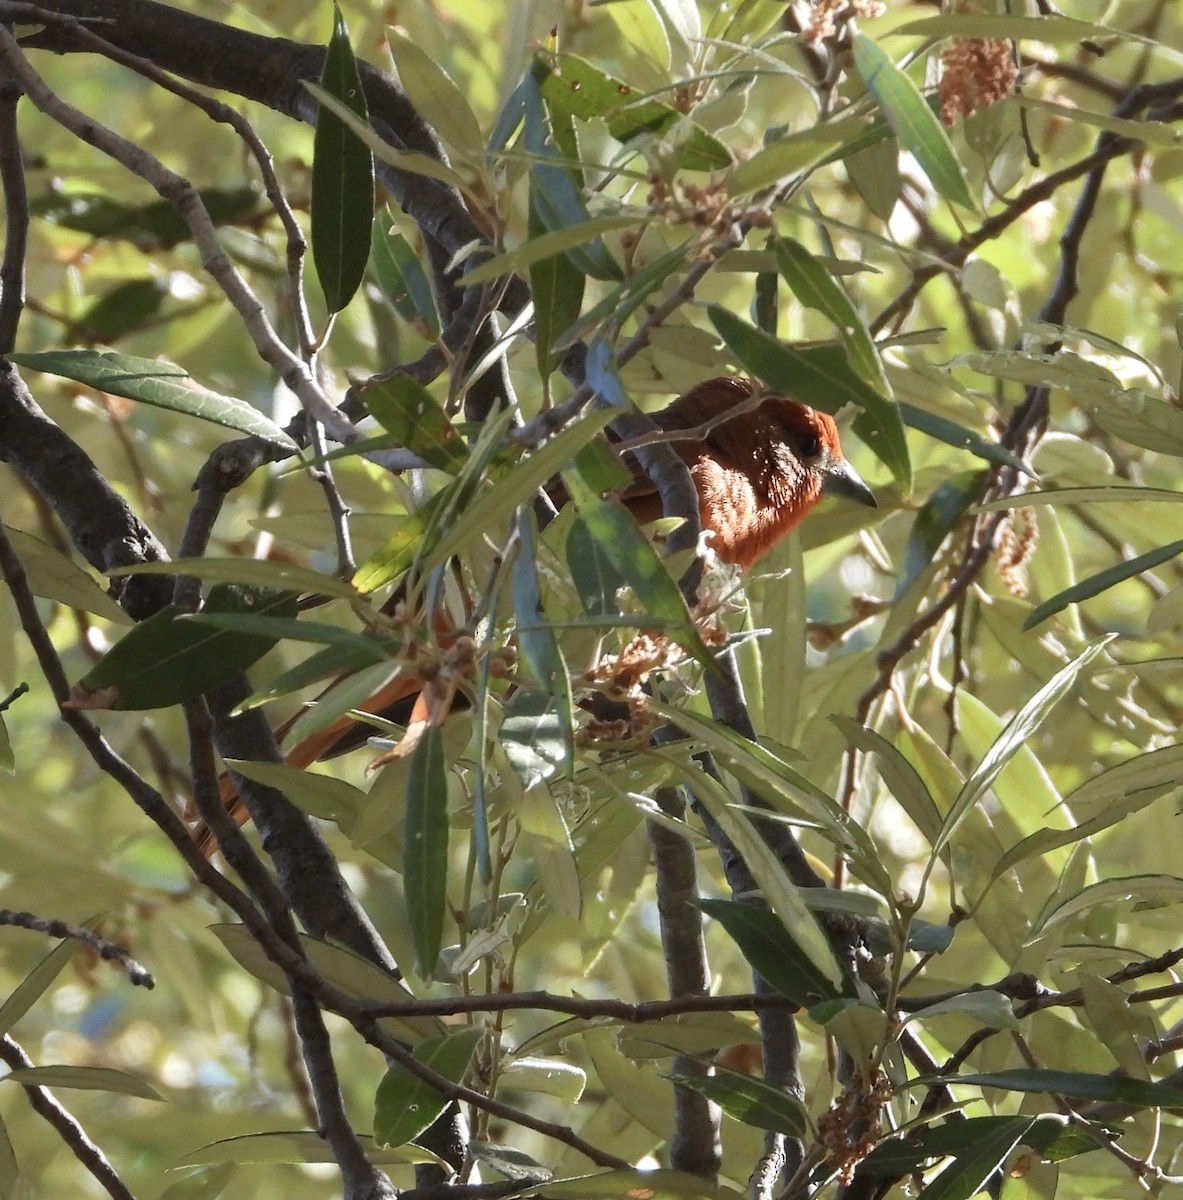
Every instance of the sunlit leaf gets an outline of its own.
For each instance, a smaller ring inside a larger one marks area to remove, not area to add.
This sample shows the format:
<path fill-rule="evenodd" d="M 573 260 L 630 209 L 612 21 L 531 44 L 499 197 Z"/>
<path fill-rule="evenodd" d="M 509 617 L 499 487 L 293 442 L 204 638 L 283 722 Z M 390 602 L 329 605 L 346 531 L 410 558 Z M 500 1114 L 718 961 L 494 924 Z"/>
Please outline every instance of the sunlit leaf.
<path fill-rule="evenodd" d="M 967 187 L 964 174 L 947 134 L 911 80 L 877 44 L 866 35 L 859 34 L 854 37 L 853 51 L 856 64 L 867 86 L 881 106 L 903 149 L 912 153 L 939 194 L 969 210 L 975 207 Z"/>

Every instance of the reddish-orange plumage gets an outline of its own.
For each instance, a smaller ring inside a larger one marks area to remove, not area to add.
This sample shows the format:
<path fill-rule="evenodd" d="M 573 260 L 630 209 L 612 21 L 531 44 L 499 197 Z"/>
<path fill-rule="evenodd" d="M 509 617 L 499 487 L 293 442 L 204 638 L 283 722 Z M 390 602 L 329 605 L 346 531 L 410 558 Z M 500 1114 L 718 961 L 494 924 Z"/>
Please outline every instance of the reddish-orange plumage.
<path fill-rule="evenodd" d="M 871 491 L 844 459 L 833 417 L 772 393 L 757 405 L 751 404 L 756 385 L 741 377 L 720 377 L 703 382 L 651 417 L 664 432 L 690 431 L 691 436 L 670 443 L 688 467 L 699 495 L 701 525 L 711 533 L 711 548 L 723 561 L 747 568 L 802 520 L 825 495 L 840 495 L 864 504 L 876 504 Z M 302 767 L 353 748 L 365 741 L 366 729 L 345 716 L 300 743 L 288 755 L 288 763 Z M 408 724 L 427 719 L 422 687 L 414 678 L 398 676 L 361 707 L 366 711 Z M 651 482 L 630 459 L 636 480 L 620 497 L 642 524 L 662 516 L 661 498 Z M 228 777 L 222 777 L 222 799 L 240 824 L 248 817 Z M 194 833 L 206 854 L 215 849 L 210 832 L 203 825 Z M 728 419 L 725 414 L 739 405 L 741 411 Z M 698 428 L 710 424 L 705 435 Z"/>

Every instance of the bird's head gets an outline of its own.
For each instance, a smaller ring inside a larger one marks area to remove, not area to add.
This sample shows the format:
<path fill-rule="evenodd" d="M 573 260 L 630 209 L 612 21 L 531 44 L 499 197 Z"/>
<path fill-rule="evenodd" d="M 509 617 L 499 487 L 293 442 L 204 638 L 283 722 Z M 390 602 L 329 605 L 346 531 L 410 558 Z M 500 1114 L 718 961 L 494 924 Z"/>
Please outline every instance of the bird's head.
<path fill-rule="evenodd" d="M 845 458 L 841 448 L 837 426 L 832 416 L 787 398 L 776 396 L 763 403 L 759 410 L 764 417 L 763 428 L 771 434 L 771 458 L 777 469 L 775 475 L 792 482 L 793 490 L 799 494 L 803 491 L 812 499 L 840 497 L 871 507 L 878 507 L 872 491 Z"/>

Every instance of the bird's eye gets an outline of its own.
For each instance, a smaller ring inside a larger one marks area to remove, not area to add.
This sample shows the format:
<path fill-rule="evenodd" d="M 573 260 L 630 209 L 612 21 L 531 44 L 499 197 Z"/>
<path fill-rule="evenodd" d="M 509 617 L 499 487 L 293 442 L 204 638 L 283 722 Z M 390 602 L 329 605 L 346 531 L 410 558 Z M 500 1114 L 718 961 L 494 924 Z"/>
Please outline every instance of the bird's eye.
<path fill-rule="evenodd" d="M 814 434 L 806 434 L 802 436 L 799 445 L 799 453 L 804 458 L 812 458 L 817 456 L 820 452 L 821 446 L 819 438 Z"/>

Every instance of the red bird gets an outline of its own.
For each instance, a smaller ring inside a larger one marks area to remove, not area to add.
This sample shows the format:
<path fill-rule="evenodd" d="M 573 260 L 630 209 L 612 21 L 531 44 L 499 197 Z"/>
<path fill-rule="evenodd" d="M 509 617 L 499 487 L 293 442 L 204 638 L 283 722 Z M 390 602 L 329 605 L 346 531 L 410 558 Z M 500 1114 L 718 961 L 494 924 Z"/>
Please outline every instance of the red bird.
<path fill-rule="evenodd" d="M 874 494 L 844 459 L 833 417 L 773 393 L 755 408 L 747 407 L 732 419 L 722 419 L 729 409 L 753 397 L 756 385 L 742 377 L 720 377 L 703 382 L 651 417 L 663 431 L 694 430 L 715 421 L 706 434 L 671 443 L 690 471 L 699 494 L 701 527 L 712 532 L 711 547 L 723 561 L 747 568 L 796 526 L 824 496 L 840 496 L 875 507 Z M 653 485 L 638 474 L 638 481 L 621 496 L 641 524 L 662 516 L 661 501 Z"/>
<path fill-rule="evenodd" d="M 650 417 L 664 433 L 687 431 L 689 437 L 670 443 L 689 468 L 700 499 L 700 518 L 703 529 L 711 532 L 711 546 L 721 560 L 746 569 L 796 526 L 824 496 L 840 496 L 871 507 L 877 505 L 873 493 L 843 457 L 833 417 L 771 392 L 760 404 L 750 404 L 757 385 L 742 377 L 721 377 L 705 381 Z M 371 733 L 370 727 L 344 716 L 301 742 L 287 756 L 288 763 L 302 767 L 361 746 Z M 395 677 L 360 708 L 405 725 L 422 718 L 422 684 L 406 675 Z M 620 497 L 641 524 L 663 516 L 660 495 L 634 462 L 628 463 L 637 479 Z M 227 775 L 222 778 L 222 796 L 232 814 L 241 824 L 249 818 Z M 199 824 L 194 834 L 206 854 L 217 848 L 208 829 Z M 295 719 L 278 730 L 281 739 Z M 743 405 L 738 413 L 728 418 L 728 410 Z"/>

